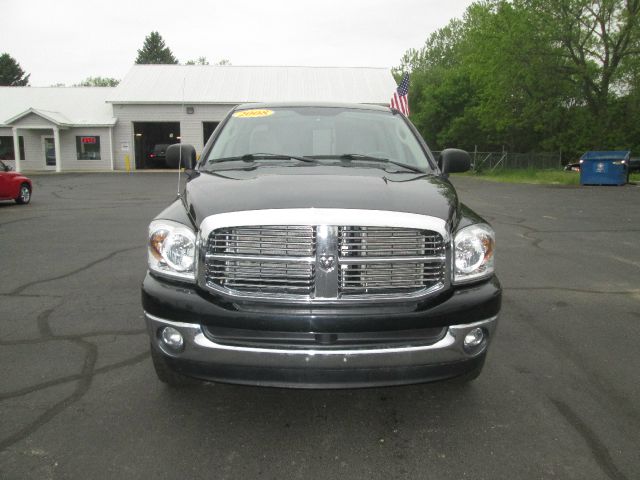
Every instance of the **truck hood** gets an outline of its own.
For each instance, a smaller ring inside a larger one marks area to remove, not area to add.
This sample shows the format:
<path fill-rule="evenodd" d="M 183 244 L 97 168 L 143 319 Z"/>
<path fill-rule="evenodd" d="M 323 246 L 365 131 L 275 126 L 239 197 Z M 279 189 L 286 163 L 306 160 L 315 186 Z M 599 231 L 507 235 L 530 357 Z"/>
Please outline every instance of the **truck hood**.
<path fill-rule="evenodd" d="M 201 174 L 187 182 L 185 196 L 187 207 L 197 226 L 208 216 L 223 213 L 250 210 L 300 208 L 339 208 L 396 211 L 433 216 L 443 219 L 450 225 L 458 210 L 458 199 L 454 189 L 448 180 L 436 176 L 413 173 L 390 173 L 374 168 L 327 166 L 273 167 L 263 166 L 250 171 L 242 170 L 220 171 Z"/>

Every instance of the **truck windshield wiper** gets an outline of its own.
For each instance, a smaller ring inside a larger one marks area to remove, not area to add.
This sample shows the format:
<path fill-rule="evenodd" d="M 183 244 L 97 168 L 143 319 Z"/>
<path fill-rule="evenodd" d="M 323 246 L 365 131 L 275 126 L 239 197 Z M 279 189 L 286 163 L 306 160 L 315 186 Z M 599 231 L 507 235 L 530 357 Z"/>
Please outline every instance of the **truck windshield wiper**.
<path fill-rule="evenodd" d="M 415 166 L 392 160 L 385 158 L 353 153 L 347 153 L 349 154 L 333 155 L 320 155 L 312 156 L 309 158 L 318 159 L 335 159 L 357 161 L 365 161 L 391 164 L 417 173 L 425 173 L 424 171 Z"/>
<path fill-rule="evenodd" d="M 310 163 L 318 163 L 313 158 L 307 157 L 284 154 L 262 153 L 253 153 L 249 154 L 245 154 L 240 156 L 233 156 L 216 159 L 211 159 L 207 162 L 211 164 L 234 161 L 238 161 L 251 162 L 257 160 L 269 159 L 270 160 L 288 160 L 292 159 Z"/>

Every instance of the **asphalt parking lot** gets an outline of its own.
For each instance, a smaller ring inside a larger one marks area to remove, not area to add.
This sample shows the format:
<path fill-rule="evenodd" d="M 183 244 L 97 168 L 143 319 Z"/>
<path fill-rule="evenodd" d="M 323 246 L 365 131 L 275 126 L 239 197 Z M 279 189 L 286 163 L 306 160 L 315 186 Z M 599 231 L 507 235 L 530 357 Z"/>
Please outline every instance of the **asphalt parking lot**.
<path fill-rule="evenodd" d="M 150 219 L 175 197 L 176 178 L 170 174 L 73 174 L 36 176 L 32 204 L 26 207 L 0 201 L 0 479 L 85 478 L 282 478 L 583 479 L 640 479 L 640 187 L 559 187 L 495 184 L 462 177 L 454 180 L 462 199 L 491 222 L 498 233 L 498 271 L 505 290 L 501 322 L 483 375 L 469 386 L 446 383 L 379 389 L 328 391 L 307 391 L 212 385 L 172 392 L 156 379 L 149 356 L 138 290 L 146 268 L 146 228 Z"/>

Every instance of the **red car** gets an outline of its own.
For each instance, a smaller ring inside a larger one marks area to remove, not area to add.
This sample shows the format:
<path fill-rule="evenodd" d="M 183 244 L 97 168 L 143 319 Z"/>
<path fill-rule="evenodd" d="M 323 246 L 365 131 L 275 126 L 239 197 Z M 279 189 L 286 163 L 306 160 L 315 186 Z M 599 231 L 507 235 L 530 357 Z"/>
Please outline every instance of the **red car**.
<path fill-rule="evenodd" d="M 13 169 L 1 161 L 0 162 L 0 200 L 14 200 L 19 204 L 26 204 L 30 202 L 32 189 L 32 181 L 22 174 L 12 171 Z"/>

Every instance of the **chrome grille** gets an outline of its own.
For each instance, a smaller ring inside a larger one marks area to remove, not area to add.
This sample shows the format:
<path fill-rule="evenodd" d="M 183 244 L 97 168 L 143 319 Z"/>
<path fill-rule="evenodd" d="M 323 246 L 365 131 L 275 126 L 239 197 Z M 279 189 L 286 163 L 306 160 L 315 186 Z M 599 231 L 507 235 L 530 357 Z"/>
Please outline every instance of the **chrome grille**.
<path fill-rule="evenodd" d="M 386 263 L 382 264 L 370 264 L 342 265 L 339 274 L 339 289 L 343 295 L 358 294 L 373 294 L 399 292 L 413 292 L 428 288 L 442 281 L 444 269 L 442 263 L 438 264 L 412 263 L 407 264 L 397 263 Z"/>
<path fill-rule="evenodd" d="M 244 226 L 218 228 L 211 231 L 202 249 L 201 277 L 209 289 L 239 297 L 288 298 L 307 300 L 327 300 L 381 298 L 401 300 L 406 295 L 415 296 L 435 291 L 447 283 L 446 244 L 441 234 L 436 231 L 394 227 L 348 226 L 329 227 L 290 225 Z M 335 266 L 323 265 L 320 259 L 335 256 Z"/>
<path fill-rule="evenodd" d="M 370 257 L 437 256 L 443 255 L 444 247 L 442 236 L 435 232 L 421 230 L 390 227 L 364 227 L 343 226 L 338 229 L 340 253 L 341 257 Z"/>
<path fill-rule="evenodd" d="M 339 290 L 343 296 L 377 294 L 403 294 L 419 292 L 443 283 L 445 274 L 445 247 L 443 239 L 439 233 L 424 230 L 389 227 L 363 227 L 343 226 L 338 228 L 338 243 L 340 255 Z"/>
<path fill-rule="evenodd" d="M 311 295 L 314 287 L 314 265 L 311 260 L 315 258 L 315 226 L 249 226 L 224 228 L 213 231 L 208 237 L 205 266 L 205 278 L 208 286 L 228 290 L 251 293 Z"/>
<path fill-rule="evenodd" d="M 208 240 L 208 252 L 218 254 L 261 255 L 286 256 L 311 256 L 315 254 L 315 227 L 309 226 L 288 226 L 249 226 L 225 228 L 217 230 L 211 233 Z"/>
<path fill-rule="evenodd" d="M 207 281 L 214 285 L 231 290 L 261 293 L 278 293 L 310 295 L 313 290 L 314 268 L 312 264 L 280 262 L 269 262 L 243 260 L 239 261 L 216 259 L 208 263 L 206 273 Z"/>

